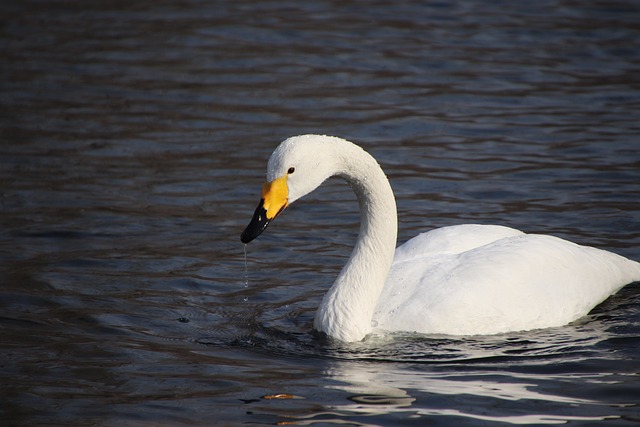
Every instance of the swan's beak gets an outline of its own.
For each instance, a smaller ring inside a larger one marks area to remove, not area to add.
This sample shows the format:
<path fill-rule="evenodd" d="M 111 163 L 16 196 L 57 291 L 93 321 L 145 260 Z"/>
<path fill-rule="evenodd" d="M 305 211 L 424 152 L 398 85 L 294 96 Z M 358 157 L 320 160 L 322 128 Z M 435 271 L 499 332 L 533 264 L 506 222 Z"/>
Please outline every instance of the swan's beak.
<path fill-rule="evenodd" d="M 252 219 L 244 231 L 241 236 L 241 241 L 246 244 L 259 236 L 266 228 L 270 222 L 288 206 L 288 196 L 287 175 L 269 182 L 265 183 L 262 190 L 262 197 L 258 206 L 255 211 Z"/>

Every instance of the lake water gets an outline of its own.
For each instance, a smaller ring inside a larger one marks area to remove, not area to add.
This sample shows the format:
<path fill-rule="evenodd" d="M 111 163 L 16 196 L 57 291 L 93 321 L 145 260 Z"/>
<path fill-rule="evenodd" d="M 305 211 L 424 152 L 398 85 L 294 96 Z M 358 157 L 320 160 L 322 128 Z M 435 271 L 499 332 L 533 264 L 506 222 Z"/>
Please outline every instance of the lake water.
<path fill-rule="evenodd" d="M 631 284 L 573 325 L 545 330 L 485 337 L 391 335 L 353 344 L 332 343 L 311 333 L 313 316 L 319 301 L 347 258 L 358 231 L 357 203 L 348 186 L 336 179 L 289 209 L 256 241 L 247 246 L 247 278 L 241 234 L 257 204 L 269 154 L 283 138 L 302 133 L 324 133 L 352 139 L 374 154 L 388 175 L 398 201 L 400 242 L 431 228 L 468 222 L 505 224 L 529 232 L 548 233 L 640 260 L 640 6 L 636 1 L 436 2 L 159 1 L 122 2 L 28 1 L 0 5 L 0 181 L 1 185 L 0 284 L 0 418 L 6 426 L 63 425 L 133 426 L 230 425 L 474 425 L 549 424 L 633 426 L 640 424 L 640 284 Z"/>

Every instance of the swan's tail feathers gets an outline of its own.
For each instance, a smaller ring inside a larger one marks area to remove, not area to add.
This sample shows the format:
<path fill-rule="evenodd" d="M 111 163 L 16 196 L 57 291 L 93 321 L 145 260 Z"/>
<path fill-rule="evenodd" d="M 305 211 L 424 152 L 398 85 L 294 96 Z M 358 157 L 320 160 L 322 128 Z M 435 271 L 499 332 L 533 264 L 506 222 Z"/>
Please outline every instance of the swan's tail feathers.
<path fill-rule="evenodd" d="M 634 282 L 640 282 L 640 262 L 635 262 L 637 261 L 629 260 L 632 264 L 631 271 L 632 269 L 631 277 L 631 281 Z"/>

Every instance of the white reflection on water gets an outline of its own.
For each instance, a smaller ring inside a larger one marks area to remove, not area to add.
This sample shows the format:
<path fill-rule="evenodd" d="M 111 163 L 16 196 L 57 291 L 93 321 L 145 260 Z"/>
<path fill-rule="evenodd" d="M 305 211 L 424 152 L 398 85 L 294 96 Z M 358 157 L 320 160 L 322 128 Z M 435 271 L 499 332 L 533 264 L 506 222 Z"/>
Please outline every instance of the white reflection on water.
<path fill-rule="evenodd" d="M 481 372 L 467 372 L 463 374 L 435 372 L 412 372 L 389 365 L 381 364 L 373 366 L 364 364 L 337 363 L 325 373 L 339 383 L 328 387 L 343 390 L 354 395 L 350 398 L 354 403 L 335 406 L 335 410 L 344 413 L 375 415 L 382 413 L 404 412 L 414 414 L 411 416 L 453 416 L 513 424 L 558 424 L 570 421 L 597 421 L 620 417 L 606 414 L 587 416 L 578 416 L 571 414 L 579 407 L 586 405 L 595 405 L 602 409 L 606 407 L 593 400 L 540 391 L 537 383 L 541 380 L 539 375 L 510 373 L 506 375 Z M 590 382 L 606 380 L 607 374 L 589 375 L 562 374 L 545 376 L 544 380 L 562 383 L 568 380 Z M 540 409 L 540 413 L 508 414 L 514 410 L 503 407 L 504 415 L 500 415 L 501 401 L 530 401 L 526 407 L 531 411 L 532 403 Z M 432 408 L 416 407 L 412 404 L 418 399 L 412 396 L 420 393 L 428 393 L 431 397 L 426 401 L 436 403 Z M 474 397 L 481 397 L 483 402 L 491 402 L 490 407 L 473 405 Z M 450 402 L 457 401 L 454 410 L 451 405 L 437 407 L 437 402 Z M 553 409 L 555 413 L 543 413 L 544 408 Z"/>

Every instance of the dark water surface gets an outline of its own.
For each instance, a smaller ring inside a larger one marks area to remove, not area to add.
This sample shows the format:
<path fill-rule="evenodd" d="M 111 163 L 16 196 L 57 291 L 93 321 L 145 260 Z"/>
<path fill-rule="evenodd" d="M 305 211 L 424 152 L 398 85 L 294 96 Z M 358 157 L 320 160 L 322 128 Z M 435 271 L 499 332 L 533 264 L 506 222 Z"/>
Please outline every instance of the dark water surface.
<path fill-rule="evenodd" d="M 554 329 L 489 337 L 460 338 L 395 335 L 349 345 L 328 342 L 310 333 L 315 307 L 348 255 L 359 227 L 356 202 L 348 187 L 336 180 L 290 209 L 258 240 L 248 246 L 248 286 L 240 235 L 258 200 L 268 156 L 279 141 L 291 135 L 313 132 L 344 136 L 372 151 L 388 174 L 398 201 L 401 242 L 432 227 L 471 222 L 504 224 L 531 232 L 546 232 L 640 260 L 640 4 L 634 1 L 442 2 L 186 1 L 146 2 L 20 1 L 0 5 L 0 190 L 1 194 L 0 275 L 0 418 L 6 426 L 61 425 L 336 425 L 502 425 L 506 424 L 637 425 L 640 421 L 640 285 L 632 283 L 576 324 Z"/>

